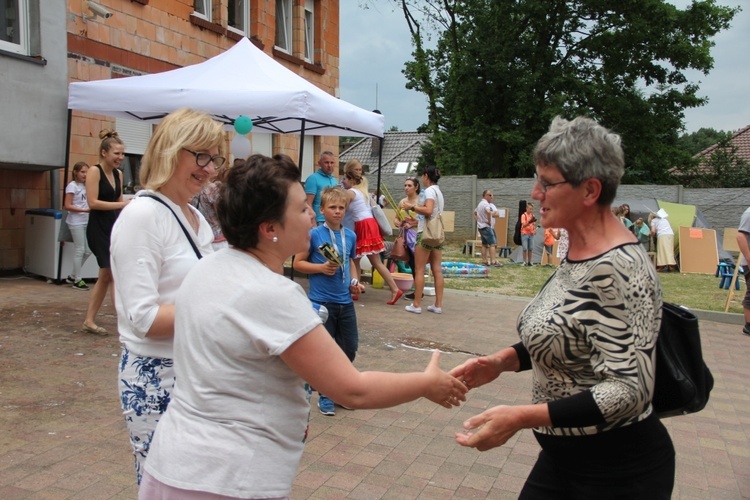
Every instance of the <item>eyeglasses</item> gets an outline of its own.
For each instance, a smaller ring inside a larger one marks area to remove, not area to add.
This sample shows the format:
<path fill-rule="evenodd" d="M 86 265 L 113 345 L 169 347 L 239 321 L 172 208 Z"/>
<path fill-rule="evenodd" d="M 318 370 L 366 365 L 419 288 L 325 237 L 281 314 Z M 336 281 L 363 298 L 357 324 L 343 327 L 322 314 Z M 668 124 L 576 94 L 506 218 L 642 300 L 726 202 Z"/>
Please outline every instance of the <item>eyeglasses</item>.
<path fill-rule="evenodd" d="M 571 182 L 566 180 L 559 181 L 557 182 L 549 183 L 539 178 L 537 174 L 534 174 L 534 178 L 536 183 L 540 186 L 542 193 L 546 193 L 549 188 L 552 187 Z"/>
<path fill-rule="evenodd" d="M 222 156 L 212 156 L 208 153 L 192 151 L 192 150 L 186 148 L 182 148 L 186 151 L 193 155 L 196 159 L 196 163 L 199 167 L 203 168 L 207 167 L 209 163 L 213 162 L 215 168 L 220 168 L 226 163 L 226 158 Z"/>

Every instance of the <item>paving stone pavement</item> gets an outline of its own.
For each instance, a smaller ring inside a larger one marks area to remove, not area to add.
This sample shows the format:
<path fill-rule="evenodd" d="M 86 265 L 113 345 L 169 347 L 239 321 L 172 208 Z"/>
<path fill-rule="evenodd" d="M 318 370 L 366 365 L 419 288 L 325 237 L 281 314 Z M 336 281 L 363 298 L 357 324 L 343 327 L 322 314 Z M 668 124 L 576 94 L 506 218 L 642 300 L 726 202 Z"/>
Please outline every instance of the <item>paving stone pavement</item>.
<path fill-rule="evenodd" d="M 126 430 L 120 414 L 115 378 L 120 347 L 116 334 L 102 337 L 80 332 L 88 294 L 33 278 L 0 279 L 0 499 L 134 499 L 137 491 Z M 530 376 L 513 373 L 470 393 L 468 401 L 459 409 L 448 410 L 423 400 L 388 409 L 347 411 L 338 407 L 336 417 L 322 416 L 317 410 L 317 395 L 311 401 L 310 434 L 290 498 L 367 499 L 516 498 L 539 450 L 530 430 L 521 432 L 500 448 L 482 453 L 456 445 L 453 437 L 465 419 L 497 404 L 524 404 L 530 399 Z M 665 420 L 678 451 L 674 499 L 750 499 L 750 338 L 735 324 L 701 320 L 704 357 L 717 380 L 708 407 L 701 413 Z M 515 341 L 515 320 L 527 300 L 447 290 L 442 316 L 425 312 L 419 316 L 403 311 L 406 301 L 396 306 L 387 306 L 388 291 L 370 289 L 355 303 L 360 327 L 360 348 L 355 364 L 361 370 L 422 371 L 433 347 L 442 350 L 441 366 L 447 370 L 474 354 L 490 353 Z M 114 311 L 108 298 L 102 310 L 100 324 L 113 333 L 117 327 Z"/>

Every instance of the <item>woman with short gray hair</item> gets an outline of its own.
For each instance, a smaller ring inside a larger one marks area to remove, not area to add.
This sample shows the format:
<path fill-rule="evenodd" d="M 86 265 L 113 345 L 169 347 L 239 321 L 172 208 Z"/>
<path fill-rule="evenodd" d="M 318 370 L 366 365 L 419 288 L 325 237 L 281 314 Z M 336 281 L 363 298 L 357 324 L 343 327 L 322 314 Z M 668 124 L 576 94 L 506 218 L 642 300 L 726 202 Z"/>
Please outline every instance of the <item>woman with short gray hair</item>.
<path fill-rule="evenodd" d="M 542 449 L 519 497 L 523 499 L 578 498 L 671 498 L 675 471 L 675 452 L 668 432 L 653 412 L 655 348 L 661 321 L 662 292 L 657 274 L 646 253 L 633 234 L 613 215 L 610 208 L 625 167 L 620 137 L 589 118 L 579 117 L 571 121 L 557 117 L 533 150 L 537 176 L 531 197 L 539 202 L 542 227 L 564 228 L 569 234 L 568 254 L 550 279 L 520 315 L 517 325 L 520 342 L 489 356 L 469 360 L 450 372 L 472 389 L 492 381 L 504 372 L 533 370 L 533 405 L 499 405 L 467 420 L 456 439 L 460 445 L 485 450 L 500 446 L 522 429 L 531 428 Z"/>

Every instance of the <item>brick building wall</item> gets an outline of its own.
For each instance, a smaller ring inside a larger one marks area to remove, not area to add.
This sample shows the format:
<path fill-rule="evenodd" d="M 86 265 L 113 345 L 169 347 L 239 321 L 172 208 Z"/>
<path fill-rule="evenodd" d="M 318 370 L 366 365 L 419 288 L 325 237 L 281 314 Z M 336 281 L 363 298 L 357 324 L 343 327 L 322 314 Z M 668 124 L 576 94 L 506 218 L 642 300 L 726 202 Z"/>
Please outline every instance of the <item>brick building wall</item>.
<path fill-rule="evenodd" d="M 4 170 L 0 168 L 0 270 L 15 269 L 19 268 L 24 261 L 25 233 L 25 209 L 33 207 L 38 207 L 48 204 L 50 189 L 50 172 L 38 171 Z"/>
<path fill-rule="evenodd" d="M 236 43 L 238 35 L 226 29 L 227 0 L 215 0 L 211 23 L 193 16 L 193 0 L 152 0 L 146 3 L 101 0 L 101 4 L 114 14 L 108 19 L 84 19 L 84 3 L 69 0 L 68 33 L 68 69 L 70 81 L 88 81 L 160 72 L 198 63 L 224 52 Z M 274 48 L 276 18 L 274 0 L 251 0 L 250 26 L 251 40 L 285 67 L 333 95 L 339 90 L 339 12 L 337 0 L 320 0 L 315 3 L 315 58 L 312 64 L 304 60 L 303 22 L 305 1 L 293 0 L 293 49 L 291 55 Z M 73 111 L 70 164 L 80 161 L 97 162 L 98 132 L 103 128 L 114 128 L 114 123 L 102 116 Z M 283 152 L 296 159 L 299 151 L 298 136 L 279 137 L 274 140 L 274 153 Z M 316 140 L 315 153 L 337 147 L 338 141 L 334 136 Z"/>
<path fill-rule="evenodd" d="M 68 82 L 99 80 L 161 72 L 201 62 L 223 52 L 234 45 L 243 36 L 227 28 L 229 0 L 214 0 L 209 20 L 194 16 L 194 0 L 96 0 L 113 15 L 108 18 L 92 17 L 85 1 L 66 0 L 66 14 L 53 17 L 64 21 L 65 36 L 61 38 L 67 46 L 67 64 L 62 63 L 57 75 L 66 70 Z M 312 62 L 304 60 L 304 26 L 305 0 L 292 0 L 292 47 L 288 54 L 274 47 L 276 32 L 276 0 L 250 0 L 249 39 L 285 67 L 333 95 L 337 95 L 339 86 L 339 0 L 315 0 L 314 5 L 315 30 Z M 56 177 L 53 182 L 49 170 L 0 169 L 0 270 L 15 270 L 24 266 L 25 210 L 32 208 L 60 208 L 66 182 L 63 169 L 63 157 L 43 168 L 60 168 L 52 171 Z M 115 129 L 115 121 L 109 117 L 76 111 L 72 112 L 69 166 L 81 160 L 93 164 L 98 161 L 99 132 L 103 129 Z M 299 155 L 299 135 L 276 136 L 272 139 L 273 153 L 287 153 L 296 161 Z M 337 150 L 338 137 L 321 137 L 314 140 L 313 155 L 315 159 L 322 150 Z M 59 108 L 64 111 L 66 102 L 60 98 Z M 227 146 L 233 134 L 227 133 Z M 29 136 L 28 143 L 33 144 L 35 139 Z M 48 31 L 42 39 L 50 39 Z M 62 31 L 62 21 L 56 30 Z"/>

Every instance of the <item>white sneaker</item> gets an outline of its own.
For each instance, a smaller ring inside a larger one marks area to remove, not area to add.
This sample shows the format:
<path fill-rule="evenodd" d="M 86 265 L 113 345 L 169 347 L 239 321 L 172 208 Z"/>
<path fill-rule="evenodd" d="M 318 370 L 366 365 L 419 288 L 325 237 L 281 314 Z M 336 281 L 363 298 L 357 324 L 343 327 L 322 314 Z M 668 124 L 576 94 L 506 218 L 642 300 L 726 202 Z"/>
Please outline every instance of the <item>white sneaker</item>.
<path fill-rule="evenodd" d="M 422 311 L 421 307 L 415 307 L 414 308 L 413 303 L 405 307 L 405 310 L 409 312 L 417 314 L 421 314 L 423 312 Z"/>
<path fill-rule="evenodd" d="M 427 307 L 428 311 L 432 312 L 436 314 L 442 314 L 442 308 L 434 306 L 435 305 L 431 305 Z"/>

